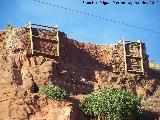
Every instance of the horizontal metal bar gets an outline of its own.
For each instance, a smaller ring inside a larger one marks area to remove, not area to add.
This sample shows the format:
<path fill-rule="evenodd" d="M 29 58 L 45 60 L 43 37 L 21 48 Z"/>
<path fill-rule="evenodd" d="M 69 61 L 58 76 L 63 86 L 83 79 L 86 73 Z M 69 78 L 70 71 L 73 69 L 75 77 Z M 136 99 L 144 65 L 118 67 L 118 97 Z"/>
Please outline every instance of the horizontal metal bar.
<path fill-rule="evenodd" d="M 123 41 L 126 43 L 131 43 L 131 41 Z"/>
<path fill-rule="evenodd" d="M 57 29 L 57 27 L 46 26 L 46 25 L 34 24 L 33 23 L 30 25 L 40 26 L 50 28 Z"/>
<path fill-rule="evenodd" d="M 40 53 L 52 56 L 59 56 L 55 54 L 50 54 L 46 52 L 36 51 L 38 50 L 33 50 L 33 52 Z"/>
<path fill-rule="evenodd" d="M 126 57 L 138 59 L 143 59 L 140 57 L 136 56 L 126 55 Z"/>
<path fill-rule="evenodd" d="M 138 71 L 132 70 L 128 70 L 128 72 L 140 73 L 143 73 L 143 71 Z"/>
<path fill-rule="evenodd" d="M 52 39 L 44 37 L 38 36 L 36 36 L 32 35 L 32 37 L 43 39 L 49 40 L 52 41 L 59 41 L 56 39 Z"/>

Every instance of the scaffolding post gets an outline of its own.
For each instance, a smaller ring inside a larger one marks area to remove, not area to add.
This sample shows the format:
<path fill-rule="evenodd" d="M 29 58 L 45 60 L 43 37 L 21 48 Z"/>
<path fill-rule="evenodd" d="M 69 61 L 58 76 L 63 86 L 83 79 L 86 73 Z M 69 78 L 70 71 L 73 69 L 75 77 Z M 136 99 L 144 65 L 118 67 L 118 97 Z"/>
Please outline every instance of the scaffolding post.
<path fill-rule="evenodd" d="M 140 52 L 141 62 L 141 66 L 142 72 L 144 75 L 144 69 L 143 56 L 142 43 L 143 42 L 139 41 L 140 47 Z"/>
<path fill-rule="evenodd" d="M 125 40 L 123 40 L 123 44 L 124 56 L 125 69 L 125 73 L 127 73 L 127 66 L 126 53 Z"/>
<path fill-rule="evenodd" d="M 29 25 L 30 33 L 31 45 L 31 53 L 34 54 L 33 48 L 33 44 L 32 31 L 32 24 L 30 20 L 28 24 Z"/>
<path fill-rule="evenodd" d="M 57 49 L 57 56 L 59 56 L 59 32 L 57 28 L 57 42 L 58 40 Z"/>

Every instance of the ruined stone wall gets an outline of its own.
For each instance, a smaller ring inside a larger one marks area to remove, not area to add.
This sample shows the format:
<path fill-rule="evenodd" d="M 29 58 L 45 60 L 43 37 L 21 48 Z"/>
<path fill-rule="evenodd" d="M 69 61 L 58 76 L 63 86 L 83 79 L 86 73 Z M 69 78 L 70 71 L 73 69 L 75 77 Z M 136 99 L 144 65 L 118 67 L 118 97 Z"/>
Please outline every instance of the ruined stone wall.
<path fill-rule="evenodd" d="M 4 45 L 6 49 L 8 49 L 11 54 L 15 54 L 14 53 L 16 54 L 20 52 L 23 53 L 21 52 L 26 52 L 30 53 L 31 51 L 30 33 L 29 29 L 25 28 L 15 28 L 11 30 L 8 30 L 6 33 L 6 37 L 4 41 L 5 45 Z"/>
<path fill-rule="evenodd" d="M 41 51 L 42 53 L 46 53 L 52 55 L 56 55 L 54 56 L 58 55 L 58 50 L 57 50 L 58 48 L 57 43 L 58 45 L 57 32 L 58 31 L 53 31 L 42 29 L 40 29 L 32 28 L 32 32 L 33 38 L 32 37 L 33 43 L 33 50 L 37 51 Z"/>
<path fill-rule="evenodd" d="M 124 87 L 131 90 L 132 91 L 136 91 L 137 86 L 144 86 L 144 81 L 149 78 L 147 78 L 148 70 L 147 72 L 148 66 L 148 58 L 146 53 L 144 43 L 143 46 L 143 55 L 144 59 L 143 60 L 145 69 L 144 74 L 141 73 L 125 72 L 124 50 L 122 42 L 120 43 L 112 45 L 97 45 L 89 43 L 82 42 L 78 42 L 72 39 L 68 39 L 66 35 L 64 33 L 60 33 L 60 57 L 59 62 L 56 66 L 55 70 L 55 74 L 53 78 L 53 83 L 58 84 L 67 89 L 68 89 L 76 94 L 85 94 L 89 93 L 94 90 L 96 90 L 109 85 L 112 83 L 117 87 Z M 138 54 L 135 51 L 134 55 Z"/>
<path fill-rule="evenodd" d="M 53 118 L 59 120 L 62 116 L 67 119 L 76 119 L 80 112 L 76 110 L 77 112 L 73 110 L 72 106 L 66 104 L 61 107 L 57 106 L 59 103 L 55 104 L 54 105 L 55 101 L 48 100 L 48 105 L 45 99 L 41 100 L 42 96 L 35 94 L 28 94 L 28 89 L 31 85 L 33 79 L 39 87 L 47 85 L 52 83 L 60 86 L 69 92 L 70 92 L 70 96 L 74 99 L 70 102 L 75 106 L 77 105 L 77 99 L 81 100 L 85 95 L 90 93 L 96 90 L 112 85 L 117 88 L 125 88 L 132 92 L 136 93 L 145 97 L 150 93 L 152 93 L 155 91 L 156 81 L 155 79 L 148 77 L 148 57 L 145 50 L 145 45 L 142 46 L 143 52 L 144 75 L 142 74 L 130 72 L 126 73 L 125 70 L 124 51 L 124 47 L 122 43 L 111 45 L 97 45 L 89 43 L 81 42 L 71 39 L 67 38 L 66 34 L 59 32 L 60 46 L 60 57 L 51 58 L 48 56 L 44 56 L 41 54 L 31 55 L 31 46 L 29 29 L 25 28 L 15 28 L 15 31 L 11 31 L 5 32 L 0 34 L 0 78 L 1 76 L 0 87 L 1 91 L 0 96 L 0 105 L 2 109 L 0 111 L 0 119 L 8 118 L 9 119 L 32 119 L 41 118 L 48 119 Z M 37 42 L 41 41 L 43 45 L 36 45 L 36 49 L 50 53 L 52 50 L 47 51 L 50 44 L 43 42 L 40 38 L 35 41 Z M 138 45 L 126 45 L 126 47 L 129 47 L 127 54 L 134 55 L 134 56 L 138 55 L 136 51 Z M 44 31 L 44 30 L 40 32 L 36 30 L 37 34 L 33 33 L 34 35 L 47 37 L 49 31 Z M 30 103 L 31 97 L 35 97 L 33 100 L 38 103 Z M 56 117 L 57 111 L 64 113 Z M 37 108 L 37 104 L 41 110 L 41 111 L 36 110 Z M 52 36 L 47 39 L 54 39 Z M 134 63 L 134 59 L 130 61 Z M 79 119 L 83 119 L 81 115 Z M 46 49 L 44 51 L 41 47 Z M 66 117 L 62 115 L 67 114 Z M 17 96 L 14 96 L 16 92 Z M 63 111 L 69 111 L 66 113 Z M 70 113 L 70 118 L 68 116 Z"/>
<path fill-rule="evenodd" d="M 67 38 L 67 35 L 59 31 L 60 48 L 59 46 L 60 55 L 58 59 L 50 59 L 49 61 L 55 60 L 54 65 L 50 64 L 52 67 L 52 73 L 50 73 L 52 83 L 59 85 L 76 94 L 86 94 L 98 89 L 105 87 L 113 83 L 117 87 L 125 87 L 132 90 L 136 91 L 136 82 L 141 80 L 142 81 L 147 79 L 148 59 L 145 49 L 145 45 L 142 44 L 143 53 L 144 74 L 131 72 L 125 72 L 124 46 L 123 46 L 122 42 L 117 44 L 109 45 L 97 45 L 89 43 L 80 42 Z M 29 32 L 29 28 L 17 28 L 17 30 L 12 32 L 7 38 L 7 49 L 9 49 L 16 54 L 20 52 L 22 56 L 28 54 L 26 55 L 31 55 L 31 46 Z M 51 54 L 55 53 L 57 48 L 52 46 L 53 44 L 49 42 L 53 41 L 57 41 L 55 32 L 51 32 L 51 31 L 33 28 L 32 31 L 34 36 L 40 36 L 38 37 L 33 37 L 34 49 L 43 52 L 51 53 Z M 134 45 L 130 44 L 126 46 L 126 55 L 129 54 L 135 56 L 139 54 L 139 47 L 137 43 L 133 43 Z M 129 66 L 127 67 L 134 68 L 130 65 L 139 64 L 138 62 L 131 59 L 127 62 Z M 37 58 L 32 56 L 27 60 L 33 59 L 32 61 L 38 61 L 34 59 L 39 59 L 38 55 L 39 56 L 43 56 L 42 54 L 38 54 Z M 36 73 L 32 75 L 35 79 L 39 79 Z M 42 67 L 35 66 L 37 69 L 42 69 Z M 43 41 L 43 37 L 48 38 L 44 40 Z M 140 86 L 143 83 L 139 82 Z M 37 64 L 36 62 L 32 65 Z M 42 71 L 40 70 L 39 73 Z"/>
<path fill-rule="evenodd" d="M 39 51 L 54 55 L 56 55 L 57 51 L 57 40 L 58 42 L 56 35 L 56 31 L 51 31 L 43 29 L 33 28 L 32 29 L 32 34 L 33 48 L 31 48 L 31 42 L 30 29 L 28 28 L 15 28 L 11 30 L 8 30 L 6 33 L 5 46 L 12 54 L 16 54 L 20 52 L 22 52 L 20 53 L 26 52 L 26 54 L 30 54 L 32 53 L 32 49 L 36 51 Z"/>
<path fill-rule="evenodd" d="M 140 44 L 141 43 L 136 42 L 126 43 L 125 48 L 126 46 L 126 53 L 124 53 L 124 46 L 122 42 L 120 43 L 115 44 L 111 45 L 98 45 L 87 43 L 79 43 L 79 42 L 68 39 L 65 34 L 59 32 L 60 44 L 60 50 L 61 58 L 66 59 L 66 55 L 68 57 L 73 57 L 71 62 L 74 63 L 83 62 L 84 66 L 86 64 L 92 66 L 92 67 L 99 63 L 102 65 L 100 66 L 106 67 L 111 71 L 115 73 L 124 74 L 125 74 L 125 68 L 126 70 L 125 61 L 126 60 L 128 71 L 138 71 L 142 71 L 141 64 L 143 61 L 144 73 L 146 76 L 148 72 L 148 56 L 147 56 L 144 43 L 142 43 L 142 54 L 143 58 L 142 62 L 141 59 L 137 59 L 136 57 L 141 57 Z M 38 51 L 43 53 L 47 53 L 51 55 L 56 55 L 57 51 L 57 43 L 58 43 L 56 31 L 51 31 L 43 29 L 32 28 L 32 32 L 33 38 L 32 36 L 33 44 L 33 50 Z M 30 54 L 31 54 L 31 47 L 30 32 L 28 28 L 16 28 L 11 31 L 8 32 L 8 36 L 6 40 L 6 47 L 16 54 L 16 53 L 21 52 L 21 53 L 25 51 L 26 52 Z M 77 59 L 73 56 L 71 56 L 73 51 L 69 52 L 65 51 L 65 55 L 65 56 L 64 56 L 63 52 L 65 49 L 69 49 L 70 47 L 74 49 L 75 46 L 75 50 L 80 52 L 79 58 Z M 88 60 L 84 59 L 86 54 L 90 54 L 87 56 L 90 56 L 90 60 Z M 64 43 L 68 42 L 68 44 L 73 44 L 72 46 L 70 45 L 68 46 Z M 130 55 L 130 57 L 125 58 L 125 55 Z M 132 73 L 135 74 L 134 72 Z"/>

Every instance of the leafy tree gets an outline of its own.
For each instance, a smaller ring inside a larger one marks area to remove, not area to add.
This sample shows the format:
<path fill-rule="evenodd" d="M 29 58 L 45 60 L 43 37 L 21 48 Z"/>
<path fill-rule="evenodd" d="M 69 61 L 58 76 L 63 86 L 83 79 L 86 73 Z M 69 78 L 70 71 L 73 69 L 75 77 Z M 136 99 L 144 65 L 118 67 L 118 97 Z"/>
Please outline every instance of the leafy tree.
<path fill-rule="evenodd" d="M 39 93 L 46 96 L 48 98 L 55 100 L 60 100 L 68 96 L 67 92 L 63 89 L 58 86 L 54 85 L 50 85 L 40 88 Z"/>
<path fill-rule="evenodd" d="M 93 116 L 98 116 L 105 120 L 105 119 L 110 120 L 130 120 L 130 119 L 138 117 L 141 113 L 141 111 L 140 106 L 141 106 L 140 102 L 140 98 L 131 93 L 130 93 L 127 91 L 122 89 L 118 90 L 111 87 L 112 88 L 100 90 L 99 92 L 94 92 L 86 97 L 80 104 L 80 108 L 88 115 Z"/>

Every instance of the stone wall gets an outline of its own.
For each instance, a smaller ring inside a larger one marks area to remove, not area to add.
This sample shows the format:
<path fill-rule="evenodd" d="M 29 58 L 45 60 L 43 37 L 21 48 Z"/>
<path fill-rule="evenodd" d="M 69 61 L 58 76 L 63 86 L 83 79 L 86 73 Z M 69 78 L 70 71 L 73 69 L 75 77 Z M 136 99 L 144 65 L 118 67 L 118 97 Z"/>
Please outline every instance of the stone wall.
<path fill-rule="evenodd" d="M 137 81 L 139 86 L 144 86 L 144 80 L 148 79 L 148 57 L 145 50 L 145 43 L 142 44 L 142 50 L 144 70 L 144 74 L 140 73 L 132 72 L 125 72 L 125 65 L 124 46 L 122 42 L 116 44 L 110 45 L 97 45 L 89 43 L 75 41 L 75 40 L 67 38 L 66 34 L 62 32 L 59 32 L 59 41 L 60 47 L 59 45 L 60 56 L 57 58 L 53 58 L 48 61 L 56 61 L 52 64 L 49 65 L 52 66 L 52 73 L 49 73 L 52 78 L 51 79 L 52 82 L 61 86 L 74 94 L 87 94 L 93 91 L 109 85 L 113 83 L 117 87 L 124 87 L 133 91 L 136 91 Z M 44 56 L 40 53 L 36 54 L 37 57 L 34 58 L 34 55 L 31 54 L 31 46 L 29 32 L 29 28 L 15 28 L 15 30 L 9 32 L 6 41 L 7 43 L 6 47 L 8 51 L 12 51 L 12 54 L 20 54 L 23 56 L 28 56 L 27 60 L 34 59 L 30 61 L 36 61 L 41 58 L 38 56 L 43 56 L 44 58 L 50 56 Z M 32 31 L 34 36 L 38 36 L 41 38 L 33 37 L 34 49 L 39 50 L 37 51 L 45 52 L 49 53 L 53 55 L 57 50 L 57 48 L 52 46 L 52 40 L 56 42 L 57 40 L 55 32 L 48 31 L 48 30 L 33 28 Z M 126 55 L 130 54 L 131 56 L 135 56 L 140 54 L 139 42 L 132 42 L 125 45 L 126 49 Z M 130 70 L 139 69 L 140 63 L 139 59 L 133 59 L 135 58 L 130 59 L 126 58 L 127 63 Z M 32 75 L 37 80 L 36 73 Z M 43 37 L 48 38 L 44 40 L 43 41 Z M 23 71 L 23 67 L 22 65 L 21 71 Z M 38 69 L 40 67 L 34 66 Z M 43 69 L 38 72 L 41 73 Z M 26 64 L 27 62 L 23 63 Z"/>
<path fill-rule="evenodd" d="M 53 31 L 42 29 L 40 29 L 32 28 L 32 32 L 33 38 L 32 36 L 33 44 L 33 51 L 34 49 L 36 53 L 36 51 L 42 51 L 40 52 L 44 53 L 57 56 L 58 55 L 57 51 L 58 53 L 58 46 L 57 31 Z"/>
<path fill-rule="evenodd" d="M 65 33 L 59 32 L 60 52 L 60 56 L 51 58 L 49 55 L 45 56 L 42 54 L 31 55 L 31 47 L 30 32 L 28 28 L 15 28 L 14 30 L 1 33 L 0 36 L 0 74 L 1 78 L 0 85 L 1 90 L 0 99 L 0 105 L 2 108 L 0 111 L 0 120 L 5 118 L 10 119 L 38 119 L 42 117 L 45 119 L 53 118 L 58 120 L 62 117 L 66 119 L 83 119 L 81 114 L 79 117 L 79 110 L 73 109 L 78 103 L 77 101 L 82 99 L 87 94 L 91 93 L 92 91 L 100 89 L 112 85 L 116 88 L 125 88 L 132 92 L 139 94 L 141 96 L 145 97 L 149 94 L 154 92 L 157 86 L 156 82 L 159 78 L 155 79 L 149 76 L 148 71 L 148 57 L 145 50 L 145 44 L 142 44 L 142 50 L 144 69 L 144 74 L 140 73 L 130 72 L 125 72 L 125 64 L 124 47 L 121 42 L 113 45 L 97 45 L 89 43 L 81 42 L 71 39 L 69 39 Z M 56 102 L 54 101 L 48 100 L 48 104 L 45 99 L 41 100 L 43 98 L 36 93 L 36 100 L 37 104 L 33 103 L 27 103 L 27 100 L 31 100 L 30 96 L 35 95 L 28 92 L 28 89 L 31 85 L 33 79 L 39 87 L 47 85 L 52 83 L 60 86 L 69 92 L 72 99 L 70 102 L 68 102 L 61 106 L 57 105 L 62 103 L 53 104 Z M 126 46 L 126 55 L 137 56 L 139 52 L 139 45 L 136 43 L 132 43 L 127 45 Z M 36 42 L 42 42 L 43 46 L 35 44 L 37 49 L 43 52 L 54 53 L 55 49 L 47 51 L 50 44 L 48 42 L 44 44 L 41 39 L 37 39 Z M 37 35 L 35 32 L 34 35 L 47 37 L 50 32 L 44 30 L 40 32 L 36 28 Z M 57 111 L 66 114 L 64 115 L 56 116 Z M 133 57 L 130 62 L 136 63 L 137 66 L 137 60 L 136 62 Z M 136 67 L 131 63 L 129 69 Z M 41 111 L 36 110 L 38 104 L 41 109 Z M 51 34 L 47 39 L 54 39 Z M 84 120 L 89 119 L 84 116 Z M 69 105 L 65 104 L 69 103 Z"/>

